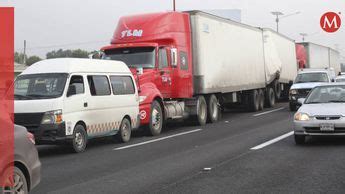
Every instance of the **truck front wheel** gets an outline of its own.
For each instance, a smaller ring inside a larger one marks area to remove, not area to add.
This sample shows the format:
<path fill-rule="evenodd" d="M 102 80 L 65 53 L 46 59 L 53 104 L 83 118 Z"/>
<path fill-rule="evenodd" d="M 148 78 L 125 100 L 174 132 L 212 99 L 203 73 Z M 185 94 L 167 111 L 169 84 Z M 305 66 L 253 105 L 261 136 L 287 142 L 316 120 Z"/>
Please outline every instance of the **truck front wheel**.
<path fill-rule="evenodd" d="M 208 99 L 208 118 L 209 122 L 214 123 L 218 121 L 220 116 L 220 112 L 219 103 L 217 98 L 213 93 Z"/>
<path fill-rule="evenodd" d="M 155 100 L 152 104 L 151 106 L 151 110 L 149 127 L 149 134 L 152 136 L 156 136 L 160 134 L 161 133 L 164 120 L 162 108 L 159 102 Z"/>

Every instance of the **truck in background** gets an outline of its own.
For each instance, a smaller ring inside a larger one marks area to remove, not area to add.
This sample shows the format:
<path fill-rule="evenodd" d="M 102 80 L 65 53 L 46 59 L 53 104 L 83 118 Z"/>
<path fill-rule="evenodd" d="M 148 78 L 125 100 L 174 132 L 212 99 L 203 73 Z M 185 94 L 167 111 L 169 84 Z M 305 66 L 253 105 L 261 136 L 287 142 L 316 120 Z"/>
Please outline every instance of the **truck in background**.
<path fill-rule="evenodd" d="M 283 94 L 288 94 L 289 88 L 297 73 L 297 65 L 295 47 L 295 42 L 268 29 L 261 29 L 236 22 L 199 11 L 191 11 L 189 12 L 171 12 L 139 15 L 122 17 L 119 22 L 110 45 L 102 48 L 103 54 L 103 59 L 123 61 L 129 66 L 139 86 L 141 124 L 148 126 L 150 135 L 157 135 L 161 133 L 162 127 L 167 120 L 176 119 L 185 119 L 192 116 L 198 125 L 205 125 L 207 121 L 216 123 L 220 117 L 221 109 L 229 105 L 240 104 L 252 111 L 263 110 L 265 103 L 268 108 L 274 106 L 276 99 Z"/>
<path fill-rule="evenodd" d="M 313 43 L 309 42 L 301 42 L 303 43 L 298 43 L 298 45 L 302 45 L 305 49 L 306 55 L 306 59 L 305 68 L 318 69 L 333 68 L 336 74 L 338 74 L 341 72 L 340 59 L 340 53 L 337 51 L 331 48 Z"/>

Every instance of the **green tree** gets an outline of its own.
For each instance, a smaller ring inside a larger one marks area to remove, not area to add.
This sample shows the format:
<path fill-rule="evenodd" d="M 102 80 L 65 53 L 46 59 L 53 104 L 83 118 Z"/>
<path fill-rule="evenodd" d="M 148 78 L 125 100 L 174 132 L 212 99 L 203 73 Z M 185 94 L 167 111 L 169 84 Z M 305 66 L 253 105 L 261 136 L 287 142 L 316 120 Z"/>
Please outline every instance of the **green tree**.
<path fill-rule="evenodd" d="M 56 51 L 55 50 L 47 53 L 46 56 L 47 59 L 58 58 L 64 58 L 68 57 L 73 58 L 88 58 L 89 52 L 84 50 L 79 49 L 73 50 L 66 50 L 60 49 Z"/>
<path fill-rule="evenodd" d="M 14 60 L 16 63 L 23 64 L 24 62 L 24 54 L 22 53 L 15 52 L 14 56 Z M 25 56 L 26 58 L 28 57 L 26 56 Z"/>
<path fill-rule="evenodd" d="M 42 60 L 40 57 L 36 56 L 29 56 L 31 57 L 27 58 L 26 63 L 26 65 L 30 66 L 31 65 Z"/>

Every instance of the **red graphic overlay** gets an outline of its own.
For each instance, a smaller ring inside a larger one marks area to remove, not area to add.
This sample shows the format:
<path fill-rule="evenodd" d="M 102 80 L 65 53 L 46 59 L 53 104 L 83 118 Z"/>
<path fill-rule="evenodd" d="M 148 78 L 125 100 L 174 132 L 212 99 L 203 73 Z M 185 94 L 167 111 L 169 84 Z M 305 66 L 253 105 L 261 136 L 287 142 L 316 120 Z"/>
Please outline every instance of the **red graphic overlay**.
<path fill-rule="evenodd" d="M 0 7 L 0 188 L 0 193 L 4 186 L 12 186 L 12 181 L 8 181 L 7 177 L 11 177 L 13 173 L 14 149 L 14 126 L 11 118 L 13 118 L 13 111 L 14 107 L 13 102 L 13 90 L 11 86 L 13 82 L 14 78 L 14 7 Z"/>
<path fill-rule="evenodd" d="M 327 12 L 321 17 L 320 21 L 320 25 L 323 30 L 329 33 L 331 33 L 335 32 L 339 30 L 341 26 L 341 20 L 340 15 L 341 13 L 338 14 L 334 12 Z"/>

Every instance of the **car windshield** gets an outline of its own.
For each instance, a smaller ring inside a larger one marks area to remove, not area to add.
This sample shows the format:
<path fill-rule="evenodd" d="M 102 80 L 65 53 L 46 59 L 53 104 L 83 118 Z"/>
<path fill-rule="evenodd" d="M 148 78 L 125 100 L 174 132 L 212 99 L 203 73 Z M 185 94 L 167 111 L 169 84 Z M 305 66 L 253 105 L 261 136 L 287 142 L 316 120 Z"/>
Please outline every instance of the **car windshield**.
<path fill-rule="evenodd" d="M 24 100 L 45 99 L 56 98 L 62 96 L 67 78 L 69 74 L 58 73 L 60 74 L 38 74 L 24 75 L 18 76 L 15 82 L 14 87 L 14 100 Z"/>
<path fill-rule="evenodd" d="M 115 60 L 124 62 L 128 67 L 133 68 L 142 68 L 147 69 L 154 68 L 155 66 L 155 48 L 153 47 L 143 47 L 139 48 L 124 48 L 105 51 L 105 52 L 102 58 L 108 60 Z"/>
<path fill-rule="evenodd" d="M 345 103 L 345 85 L 337 86 L 339 85 L 336 85 L 332 86 L 320 86 L 313 89 L 306 101 L 306 104 L 325 103 Z"/>
<path fill-rule="evenodd" d="M 337 77 L 336 82 L 345 82 L 345 77 L 343 78 L 338 78 Z"/>
<path fill-rule="evenodd" d="M 329 80 L 327 74 L 328 73 L 302 73 L 297 75 L 295 83 L 300 83 L 317 82 L 329 82 Z"/>

